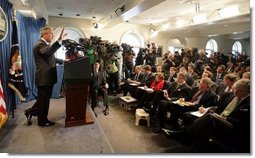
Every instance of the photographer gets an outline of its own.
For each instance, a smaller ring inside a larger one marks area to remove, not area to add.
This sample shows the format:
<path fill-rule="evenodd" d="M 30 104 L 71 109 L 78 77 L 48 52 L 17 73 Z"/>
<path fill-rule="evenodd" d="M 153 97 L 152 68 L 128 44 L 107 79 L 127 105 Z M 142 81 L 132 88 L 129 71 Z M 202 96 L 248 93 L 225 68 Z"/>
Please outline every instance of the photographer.
<path fill-rule="evenodd" d="M 144 56 L 145 61 L 145 65 L 151 65 L 149 66 L 154 67 L 156 63 L 156 58 L 157 48 L 155 44 L 156 43 L 151 43 L 153 44 L 147 44 L 147 51 L 145 57 Z"/>
<path fill-rule="evenodd" d="M 127 43 L 122 43 L 121 45 L 123 49 L 123 62 L 125 75 L 125 79 L 130 78 L 130 75 L 133 71 L 134 65 L 134 61 L 133 61 L 135 57 L 135 53 L 133 51 L 131 46 L 126 44 Z"/>
<path fill-rule="evenodd" d="M 138 65 L 144 65 L 144 58 L 146 50 L 147 49 L 141 48 L 140 48 L 135 61 L 135 66 Z"/>
<path fill-rule="evenodd" d="M 109 80 L 108 84 L 109 82 L 109 90 L 114 93 L 116 94 L 119 89 L 118 81 L 119 79 L 118 70 L 119 72 L 118 67 L 119 67 L 117 59 L 114 55 L 115 54 L 108 54 L 109 57 L 107 58 L 106 65 L 106 71 L 109 77 L 108 80 Z"/>

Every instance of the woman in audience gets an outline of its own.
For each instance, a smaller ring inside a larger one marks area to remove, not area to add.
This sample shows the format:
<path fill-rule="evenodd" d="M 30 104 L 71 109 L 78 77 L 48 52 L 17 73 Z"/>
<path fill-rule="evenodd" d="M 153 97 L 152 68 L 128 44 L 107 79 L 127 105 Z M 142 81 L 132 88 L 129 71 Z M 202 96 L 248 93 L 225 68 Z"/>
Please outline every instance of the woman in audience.
<path fill-rule="evenodd" d="M 191 87 L 185 82 L 186 78 L 186 76 L 183 72 L 179 72 L 177 76 L 177 78 L 175 82 L 173 82 L 170 86 L 166 86 L 168 87 L 167 89 L 163 89 L 163 91 L 159 91 L 155 93 L 152 103 L 152 106 L 150 107 L 144 108 L 145 111 L 151 113 L 149 114 L 154 115 L 159 104 L 160 100 L 168 99 L 164 97 L 164 95 L 166 92 L 171 100 L 176 100 L 180 98 L 184 98 L 186 100 L 190 100 L 191 98 Z"/>
<path fill-rule="evenodd" d="M 155 76 L 155 80 L 153 81 L 149 87 L 143 87 L 143 94 L 139 100 L 139 106 L 137 107 L 148 107 L 146 108 L 150 107 L 150 100 L 151 102 L 153 97 L 154 99 L 154 95 L 159 92 L 159 91 L 163 89 L 167 89 L 167 85 L 164 79 L 164 77 L 162 73 L 157 73 Z"/>

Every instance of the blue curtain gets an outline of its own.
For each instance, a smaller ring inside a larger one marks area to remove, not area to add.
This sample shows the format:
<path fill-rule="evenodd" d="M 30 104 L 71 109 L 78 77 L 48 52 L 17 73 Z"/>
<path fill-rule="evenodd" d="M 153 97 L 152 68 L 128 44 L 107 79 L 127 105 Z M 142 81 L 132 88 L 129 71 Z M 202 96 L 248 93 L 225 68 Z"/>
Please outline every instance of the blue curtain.
<path fill-rule="evenodd" d="M 9 64 L 11 52 L 11 43 L 12 27 L 11 23 L 12 15 L 12 4 L 7 0 L 0 0 L 0 6 L 3 10 L 5 13 L 8 20 L 8 33 L 5 39 L 1 42 L 0 43 L 0 76 L 2 79 L 2 84 L 4 92 L 5 99 L 6 105 L 6 110 L 9 111 L 12 104 L 13 105 L 17 102 L 11 98 L 13 98 L 13 95 L 11 91 L 8 87 L 7 85 L 9 80 L 8 76 L 9 70 Z"/>
<path fill-rule="evenodd" d="M 24 81 L 25 85 L 28 90 L 26 98 L 27 101 L 34 99 L 37 95 L 37 89 L 34 81 L 35 77 L 34 75 L 35 69 L 35 63 L 33 53 L 33 47 L 40 37 L 40 28 L 44 26 L 46 22 L 45 19 L 34 20 L 33 18 L 27 17 L 22 16 L 18 11 L 16 17 L 18 21 L 18 25 L 17 25 L 19 36 L 20 54 L 21 54 L 23 70 Z"/>
<path fill-rule="evenodd" d="M 40 37 L 39 33 L 41 27 L 45 26 L 46 22 L 45 19 L 36 20 L 30 17 L 26 17 L 22 16 L 18 11 L 16 15 L 17 22 L 18 20 L 17 27 L 18 29 L 20 54 L 21 54 L 23 70 L 24 82 L 27 88 L 28 88 L 28 92 L 26 97 L 27 101 L 34 99 L 37 95 L 37 89 L 34 82 L 35 62 L 34 63 L 33 51 L 32 51 L 35 44 Z M 7 111 L 10 111 L 10 108 L 15 106 L 18 102 L 12 91 L 7 87 L 8 82 L 9 64 L 11 52 L 11 45 L 12 29 L 11 25 L 12 15 L 12 8 L 13 8 L 12 4 L 7 1 L 9 0 L 0 0 L 0 5 L 5 12 L 8 19 L 8 29 L 9 31 L 7 36 L 4 41 L 0 42 L 0 70 L 1 74 L 0 76 L 2 79 L 2 83 L 4 91 L 6 106 Z"/>

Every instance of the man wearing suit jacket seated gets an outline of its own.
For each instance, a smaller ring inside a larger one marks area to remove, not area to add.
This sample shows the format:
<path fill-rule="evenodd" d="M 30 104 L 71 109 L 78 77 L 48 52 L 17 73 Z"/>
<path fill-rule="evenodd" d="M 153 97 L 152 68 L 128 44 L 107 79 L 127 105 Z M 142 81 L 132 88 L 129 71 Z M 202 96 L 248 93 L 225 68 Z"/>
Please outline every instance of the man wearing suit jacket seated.
<path fill-rule="evenodd" d="M 109 105 L 108 96 L 108 87 L 109 87 L 107 83 L 106 82 L 106 75 L 101 71 L 100 70 L 100 66 L 99 62 L 95 62 L 94 64 L 94 68 L 90 85 L 90 93 L 92 100 L 91 105 L 92 109 L 95 114 L 95 116 L 97 116 L 94 110 L 94 109 L 97 105 L 97 99 L 98 95 L 104 96 L 103 97 L 103 103 L 105 107 L 104 114 L 104 115 L 108 115 L 109 114 L 109 110 L 108 103 Z"/>
<path fill-rule="evenodd" d="M 179 131 L 168 130 L 164 130 L 166 134 L 170 137 L 174 138 L 178 137 L 182 137 L 182 142 L 187 142 L 187 139 L 191 145 L 190 152 L 210 152 L 211 147 L 208 149 L 209 139 L 214 140 L 225 146 L 233 152 L 248 153 L 250 152 L 250 79 L 240 79 L 233 85 L 234 89 L 234 94 L 235 96 L 229 104 L 225 105 L 220 105 L 216 113 L 208 113 L 198 119 L 190 125 L 185 127 Z"/>
<path fill-rule="evenodd" d="M 190 93 L 191 95 L 191 87 L 185 82 L 186 78 L 186 74 L 182 72 L 180 72 L 177 74 L 177 78 L 176 81 L 173 82 L 167 89 L 163 89 L 163 91 L 160 91 L 156 92 L 152 102 L 153 104 L 153 106 L 148 108 L 145 108 L 144 110 L 152 115 L 156 112 L 156 110 L 158 107 L 160 101 L 168 98 L 166 97 L 164 97 L 164 93 L 167 93 L 171 100 L 176 100 L 180 98 L 185 98 L 185 100 L 190 100 L 191 98 Z"/>
<path fill-rule="evenodd" d="M 216 93 L 211 90 L 211 80 L 208 78 L 202 78 L 200 81 L 199 90 L 192 98 L 190 101 L 186 102 L 189 106 L 181 106 L 175 102 L 173 102 L 171 98 L 168 97 L 168 94 L 164 94 L 166 95 L 165 97 L 169 99 L 160 101 L 159 105 L 158 114 L 159 119 L 160 117 L 160 122 L 158 127 L 153 131 L 157 133 L 161 131 L 161 128 L 164 128 L 165 120 L 166 122 L 165 117 L 168 110 L 171 114 L 170 118 L 171 124 L 173 127 L 177 128 L 179 127 L 178 122 L 178 118 L 180 118 L 185 112 L 190 111 L 194 111 L 198 110 L 199 107 L 202 106 L 206 107 L 215 106 L 217 101 L 217 97 Z"/>
<path fill-rule="evenodd" d="M 127 79 L 123 85 L 122 84 L 121 88 L 123 91 L 123 96 L 125 96 L 129 93 L 128 92 L 134 97 L 138 86 L 140 86 L 144 78 L 144 73 L 142 71 L 142 67 L 138 65 L 135 68 L 135 73 L 131 75 L 131 77 Z"/>

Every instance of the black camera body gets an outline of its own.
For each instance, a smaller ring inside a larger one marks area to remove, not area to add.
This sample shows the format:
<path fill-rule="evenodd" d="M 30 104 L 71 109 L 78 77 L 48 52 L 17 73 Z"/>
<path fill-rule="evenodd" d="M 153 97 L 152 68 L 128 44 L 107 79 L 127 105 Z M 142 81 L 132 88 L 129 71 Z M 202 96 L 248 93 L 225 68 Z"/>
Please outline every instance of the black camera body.
<path fill-rule="evenodd" d="M 67 39 L 62 41 L 62 45 L 68 50 L 75 51 L 80 51 L 84 49 L 84 47 L 79 44 L 75 41 L 70 39 Z"/>

